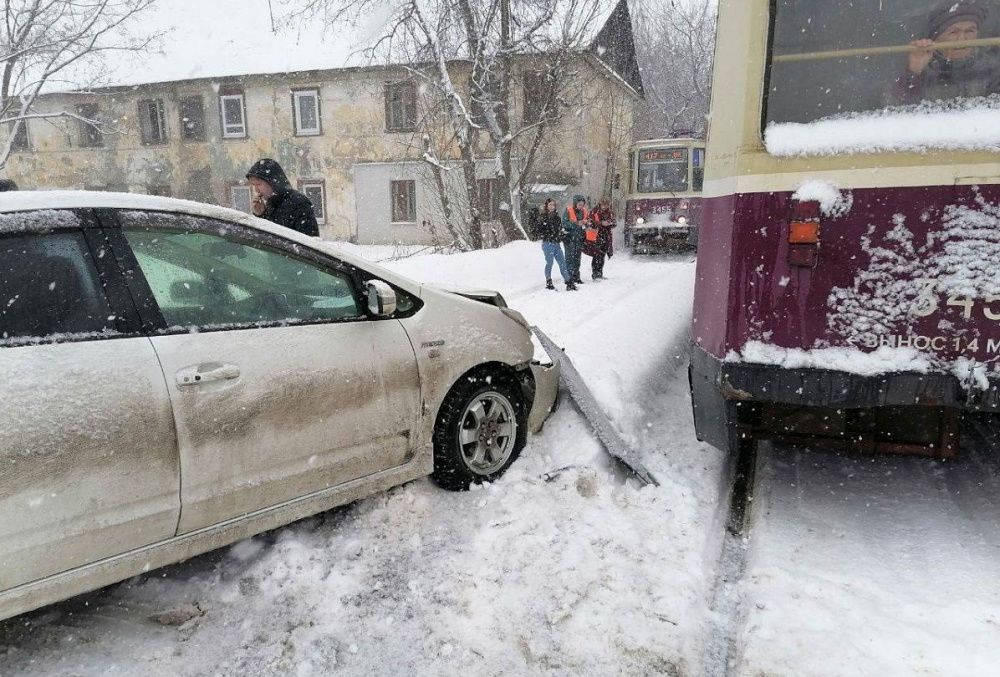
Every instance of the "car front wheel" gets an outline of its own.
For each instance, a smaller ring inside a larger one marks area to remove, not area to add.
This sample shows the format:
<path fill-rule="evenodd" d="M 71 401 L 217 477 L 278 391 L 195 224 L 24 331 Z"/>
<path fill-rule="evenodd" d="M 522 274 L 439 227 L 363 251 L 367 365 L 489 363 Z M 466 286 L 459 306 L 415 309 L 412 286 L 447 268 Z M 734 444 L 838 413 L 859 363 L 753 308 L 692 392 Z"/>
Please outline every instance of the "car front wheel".
<path fill-rule="evenodd" d="M 502 475 L 518 456 L 526 441 L 526 415 L 524 401 L 517 384 L 510 379 L 486 373 L 474 373 L 462 377 L 445 399 L 434 431 L 434 480 L 442 487 L 452 490 L 467 490 L 471 484 L 492 481 Z"/>

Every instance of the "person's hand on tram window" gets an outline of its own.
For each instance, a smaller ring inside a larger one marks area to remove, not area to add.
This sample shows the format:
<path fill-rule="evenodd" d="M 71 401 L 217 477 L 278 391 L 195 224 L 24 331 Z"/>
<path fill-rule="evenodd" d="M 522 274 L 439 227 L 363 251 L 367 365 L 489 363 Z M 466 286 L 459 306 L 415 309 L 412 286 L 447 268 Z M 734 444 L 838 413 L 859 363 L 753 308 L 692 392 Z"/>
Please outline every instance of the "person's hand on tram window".
<path fill-rule="evenodd" d="M 915 75 L 921 74 L 927 67 L 933 59 L 934 49 L 934 41 L 930 39 L 918 39 L 909 43 L 911 47 L 920 48 L 910 52 L 908 56 L 908 70 Z"/>

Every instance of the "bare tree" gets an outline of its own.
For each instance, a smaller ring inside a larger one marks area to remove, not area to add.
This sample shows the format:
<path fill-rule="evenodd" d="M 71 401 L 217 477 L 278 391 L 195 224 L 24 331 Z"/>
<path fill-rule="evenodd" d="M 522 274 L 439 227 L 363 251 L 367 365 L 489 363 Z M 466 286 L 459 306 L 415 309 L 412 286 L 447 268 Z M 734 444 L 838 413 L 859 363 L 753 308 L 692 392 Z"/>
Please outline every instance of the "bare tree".
<path fill-rule="evenodd" d="M 75 118 L 101 129 L 102 121 L 86 119 L 71 110 L 41 111 L 35 109 L 36 100 L 47 87 L 60 86 L 75 89 L 85 88 L 94 83 L 103 57 L 111 51 L 145 51 L 158 35 L 135 36 L 127 31 L 134 20 L 156 0 L 5 0 L 0 35 L 0 63 L 3 69 L 0 84 L 0 123 L 8 127 L 7 141 L 0 149 L 0 168 L 5 166 L 22 125 L 33 119 Z"/>
<path fill-rule="evenodd" d="M 600 0 L 406 0 L 398 3 L 377 42 L 365 51 L 372 60 L 406 65 L 412 76 L 424 83 L 438 105 L 430 107 L 448 120 L 444 147 L 433 148 L 425 125 L 419 130 L 421 147 L 438 191 L 446 224 L 458 247 L 481 248 L 488 242 L 484 232 L 487 195 L 481 192 L 477 169 L 484 159 L 495 163 L 492 173 L 503 190 L 499 217 L 505 240 L 527 237 L 518 210 L 540 147 L 549 129 L 564 113 L 563 91 L 573 76 L 572 61 L 586 45 L 588 33 L 605 3 Z M 320 19 L 332 24 L 342 24 L 385 7 L 383 0 L 286 0 L 284 5 L 294 19 Z M 529 76 L 534 85 L 531 116 L 514 115 L 516 81 Z M 464 200 L 455 200 L 448 192 L 453 183 L 446 180 L 446 174 L 454 169 L 461 173 Z M 456 206 L 467 205 L 467 218 L 459 226 Z"/>
<path fill-rule="evenodd" d="M 636 47 L 645 85 L 646 105 L 640 116 L 639 139 L 688 135 L 704 136 L 710 100 L 711 80 L 715 41 L 717 6 L 716 0 L 645 0 L 636 9 Z"/>

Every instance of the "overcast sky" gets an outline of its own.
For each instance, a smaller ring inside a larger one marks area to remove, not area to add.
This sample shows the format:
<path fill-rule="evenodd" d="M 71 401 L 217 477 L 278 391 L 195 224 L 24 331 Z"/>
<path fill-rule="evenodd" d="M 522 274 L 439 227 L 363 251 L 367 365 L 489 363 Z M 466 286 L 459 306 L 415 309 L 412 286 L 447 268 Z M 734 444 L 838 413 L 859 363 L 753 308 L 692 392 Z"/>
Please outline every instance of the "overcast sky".
<path fill-rule="evenodd" d="M 267 0 L 159 0 L 132 30 L 168 30 L 158 50 L 141 58 L 131 55 L 109 55 L 108 81 L 112 84 L 134 84 L 215 76 L 343 67 L 347 65 L 359 65 L 365 61 L 358 52 L 367 36 L 365 28 L 350 32 L 341 30 L 336 33 L 317 23 L 312 25 L 273 32 Z"/>

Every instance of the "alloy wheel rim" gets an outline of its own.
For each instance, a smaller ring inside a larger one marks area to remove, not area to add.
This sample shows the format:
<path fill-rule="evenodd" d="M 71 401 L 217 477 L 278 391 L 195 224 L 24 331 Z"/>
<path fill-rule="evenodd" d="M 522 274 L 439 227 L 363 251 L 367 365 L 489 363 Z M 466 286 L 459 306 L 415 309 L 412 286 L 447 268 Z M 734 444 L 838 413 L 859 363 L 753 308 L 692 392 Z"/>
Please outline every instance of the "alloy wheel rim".
<path fill-rule="evenodd" d="M 498 392 L 487 392 L 479 395 L 467 405 L 462 414 L 458 431 L 458 441 L 465 464 L 473 472 L 479 475 L 489 475 L 502 468 L 512 454 L 516 442 L 517 424 L 513 406 L 508 398 Z"/>

